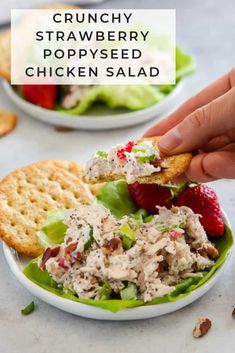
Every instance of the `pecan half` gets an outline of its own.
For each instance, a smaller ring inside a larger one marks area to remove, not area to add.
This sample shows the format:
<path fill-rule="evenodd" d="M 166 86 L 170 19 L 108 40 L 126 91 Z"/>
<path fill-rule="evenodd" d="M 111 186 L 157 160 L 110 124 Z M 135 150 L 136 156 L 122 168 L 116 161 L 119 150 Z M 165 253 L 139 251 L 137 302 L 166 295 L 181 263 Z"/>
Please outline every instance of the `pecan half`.
<path fill-rule="evenodd" d="M 195 338 L 199 338 L 202 337 L 207 334 L 210 329 L 212 325 L 212 323 L 210 319 L 204 317 L 200 317 L 202 318 L 199 318 L 197 323 L 193 331 L 193 335 Z"/>
<path fill-rule="evenodd" d="M 75 129 L 63 126 L 55 126 L 55 131 L 62 133 L 66 133 L 74 131 Z"/>
<path fill-rule="evenodd" d="M 235 307 L 232 312 L 232 315 L 235 319 Z"/>
<path fill-rule="evenodd" d="M 205 257 L 207 256 L 212 259 L 215 259 L 219 257 L 219 253 L 217 249 L 211 244 L 207 244 L 202 247 L 198 249 L 198 253 L 202 256 Z"/>
<path fill-rule="evenodd" d="M 104 253 L 108 255 L 113 254 L 120 254 L 122 250 L 122 248 L 121 239 L 116 237 L 115 237 L 110 240 L 104 241 L 106 242 L 102 245 L 102 249 Z"/>
<path fill-rule="evenodd" d="M 163 159 L 157 159 L 157 158 L 153 160 L 149 163 L 155 167 L 161 167 L 162 163 L 163 163 Z"/>
<path fill-rule="evenodd" d="M 206 257 L 207 255 L 206 249 L 204 248 L 200 248 L 199 247 L 198 252 L 201 256 Z"/>
<path fill-rule="evenodd" d="M 208 244 L 206 247 L 207 254 L 209 258 L 215 259 L 219 257 L 219 253 L 217 249 L 212 245 Z"/>

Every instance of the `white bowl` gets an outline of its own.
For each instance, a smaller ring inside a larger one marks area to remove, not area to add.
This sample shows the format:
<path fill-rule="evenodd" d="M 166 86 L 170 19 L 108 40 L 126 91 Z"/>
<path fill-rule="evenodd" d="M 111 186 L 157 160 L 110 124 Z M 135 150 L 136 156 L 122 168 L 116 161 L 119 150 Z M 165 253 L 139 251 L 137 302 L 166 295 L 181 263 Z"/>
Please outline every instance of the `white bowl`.
<path fill-rule="evenodd" d="M 172 312 L 184 307 L 198 299 L 213 287 L 220 277 L 229 261 L 231 250 L 223 264 L 216 271 L 212 277 L 203 285 L 195 290 L 187 296 L 172 302 L 154 305 L 144 306 L 122 310 L 116 313 L 111 312 L 98 307 L 91 306 L 60 297 L 42 288 L 31 281 L 22 273 L 22 270 L 29 260 L 29 259 L 19 255 L 5 244 L 3 244 L 3 249 L 5 257 L 9 265 L 11 270 L 22 285 L 26 288 L 35 296 L 43 301 L 64 311 L 80 316 L 88 318 L 104 320 L 128 320 L 152 318 Z M 225 213 L 223 211 L 224 221 L 230 227 L 229 221 Z"/>
<path fill-rule="evenodd" d="M 179 93 L 183 85 L 183 81 L 179 82 L 173 91 L 160 102 L 148 108 L 136 111 L 120 110 L 113 110 L 105 108 L 93 115 L 71 115 L 52 110 L 45 109 L 30 103 L 25 100 L 18 95 L 7 81 L 3 81 L 3 87 L 10 98 L 18 107 L 26 113 L 32 116 L 32 117 L 53 125 L 62 126 L 73 128 L 91 130 L 102 130 L 118 128 L 136 125 L 154 118 L 168 108 L 172 102 Z"/>

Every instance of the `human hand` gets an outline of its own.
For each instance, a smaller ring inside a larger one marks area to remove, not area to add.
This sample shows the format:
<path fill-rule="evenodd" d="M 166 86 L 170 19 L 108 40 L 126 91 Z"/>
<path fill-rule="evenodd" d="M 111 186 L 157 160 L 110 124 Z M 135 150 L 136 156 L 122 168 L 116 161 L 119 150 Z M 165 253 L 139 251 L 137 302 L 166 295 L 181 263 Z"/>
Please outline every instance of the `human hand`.
<path fill-rule="evenodd" d="M 146 132 L 145 136 L 162 136 L 159 142 L 159 148 L 165 154 L 170 155 L 192 151 L 195 153 L 186 175 L 188 179 L 200 182 L 206 182 L 222 178 L 235 178 L 235 68 L 228 73 L 203 90 L 187 101 L 178 109 L 168 117 L 154 126 Z"/>

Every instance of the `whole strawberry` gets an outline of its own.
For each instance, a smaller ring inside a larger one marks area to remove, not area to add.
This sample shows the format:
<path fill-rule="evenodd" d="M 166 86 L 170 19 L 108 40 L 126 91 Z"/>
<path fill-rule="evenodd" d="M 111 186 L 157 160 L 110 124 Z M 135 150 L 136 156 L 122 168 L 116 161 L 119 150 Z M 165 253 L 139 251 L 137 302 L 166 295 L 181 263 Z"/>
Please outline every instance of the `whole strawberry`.
<path fill-rule="evenodd" d="M 172 204 L 171 203 L 172 193 L 170 189 L 170 188 L 162 186 L 155 184 L 140 184 L 137 182 L 133 183 L 135 184 L 131 184 L 127 187 L 129 187 L 129 191 L 137 207 L 146 209 L 149 213 L 157 213 L 157 209 L 156 206 L 164 206 L 168 208 L 170 208 Z"/>
<path fill-rule="evenodd" d="M 22 89 L 22 94 L 26 100 L 34 104 L 42 107 L 48 109 L 53 109 L 55 105 L 56 101 L 57 91 L 57 86 L 55 85 L 24 85 L 20 88 Z"/>
<path fill-rule="evenodd" d="M 219 237 L 223 235 L 224 231 L 224 224 L 220 207 L 216 194 L 211 188 L 206 185 L 201 184 L 191 187 L 186 188 L 178 197 L 174 203 L 175 205 L 180 206 L 186 206 L 192 209 L 196 213 L 201 215 L 200 221 L 204 228 L 208 236 L 215 237 Z"/>

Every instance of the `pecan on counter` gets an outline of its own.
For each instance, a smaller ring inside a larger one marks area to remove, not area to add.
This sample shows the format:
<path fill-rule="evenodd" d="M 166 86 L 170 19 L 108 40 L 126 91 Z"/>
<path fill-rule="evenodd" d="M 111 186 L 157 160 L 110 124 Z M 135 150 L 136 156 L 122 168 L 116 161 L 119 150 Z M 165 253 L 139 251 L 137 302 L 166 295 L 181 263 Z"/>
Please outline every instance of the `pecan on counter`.
<path fill-rule="evenodd" d="M 235 306 L 232 312 L 232 317 L 234 317 L 235 319 Z"/>
<path fill-rule="evenodd" d="M 195 338 L 199 338 L 202 337 L 207 334 L 210 329 L 212 325 L 212 323 L 210 319 L 204 317 L 200 317 L 202 318 L 199 318 L 197 323 L 193 331 L 193 335 Z"/>

